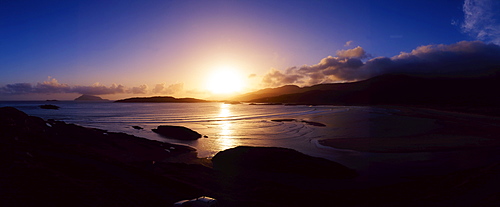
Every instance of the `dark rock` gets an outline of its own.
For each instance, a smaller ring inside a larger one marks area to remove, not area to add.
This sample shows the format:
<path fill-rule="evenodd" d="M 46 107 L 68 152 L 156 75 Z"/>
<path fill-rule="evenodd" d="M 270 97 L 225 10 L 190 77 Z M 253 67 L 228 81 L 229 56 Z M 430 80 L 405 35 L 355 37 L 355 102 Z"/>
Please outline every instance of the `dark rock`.
<path fill-rule="evenodd" d="M 43 109 L 52 109 L 57 110 L 61 107 L 58 106 L 49 104 L 44 104 L 46 105 L 40 105 L 39 107 Z"/>
<path fill-rule="evenodd" d="M 188 140 L 195 140 L 202 137 L 199 133 L 188 128 L 180 126 L 179 126 L 162 125 L 157 127 L 157 129 L 153 129 L 151 130 L 165 137 L 173 139 Z"/>
<path fill-rule="evenodd" d="M 322 127 L 326 127 L 326 125 L 322 123 L 309 121 L 301 121 L 309 125 Z"/>
<path fill-rule="evenodd" d="M 326 125 L 322 123 L 310 121 L 301 120 L 303 121 L 299 121 L 304 123 L 305 123 L 309 125 L 323 127 L 327 126 Z M 293 119 L 274 119 L 270 121 L 277 122 L 292 122 L 297 121 L 299 120 Z"/>
<path fill-rule="evenodd" d="M 289 122 L 296 121 L 296 119 L 274 119 L 270 121 L 277 122 Z"/>
<path fill-rule="evenodd" d="M 44 120 L 38 117 L 29 116 L 23 112 L 16 109 L 12 107 L 2 107 L 0 110 L 0 135 L 1 141 L 15 140 L 23 142 L 30 142 L 34 144 L 37 143 L 43 142 L 46 135 L 47 128 L 49 128 L 46 124 Z"/>
<path fill-rule="evenodd" d="M 138 130 L 142 130 L 143 128 L 144 127 L 137 126 L 133 126 L 131 127 Z"/>
<path fill-rule="evenodd" d="M 296 174 L 305 176 L 327 178 L 351 178 L 356 175 L 355 171 L 335 162 L 321 158 L 312 157 L 291 149 L 272 147 L 259 147 L 239 146 L 234 148 L 219 152 L 212 159 L 214 169 L 230 174 L 238 175 L 243 174 L 249 175 L 259 173 L 279 173 Z"/>
<path fill-rule="evenodd" d="M 195 149 L 190 147 L 149 140 L 121 133 L 107 132 L 103 130 L 88 128 L 53 120 L 45 121 L 38 117 L 30 116 L 12 107 L 0 107 L 0 170 L 0 184 L 2 188 L 0 192 L 0 206 L 73 206 L 168 206 L 181 198 L 195 196 L 202 191 L 188 182 L 180 181 L 169 175 L 163 176 L 158 172 L 167 169 L 177 177 L 189 175 L 200 180 L 207 178 L 197 174 L 202 165 L 194 168 L 187 164 L 181 168 L 169 164 L 166 160 L 175 159 L 178 155 L 184 159 L 195 159 L 186 156 L 195 153 Z"/>

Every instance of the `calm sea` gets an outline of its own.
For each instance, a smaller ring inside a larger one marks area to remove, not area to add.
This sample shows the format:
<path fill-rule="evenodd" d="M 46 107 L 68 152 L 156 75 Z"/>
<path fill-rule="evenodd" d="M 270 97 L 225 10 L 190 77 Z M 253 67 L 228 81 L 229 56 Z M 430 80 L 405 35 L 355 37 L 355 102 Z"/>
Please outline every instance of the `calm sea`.
<path fill-rule="evenodd" d="M 336 149 L 319 145 L 317 140 L 329 138 L 366 137 L 378 131 L 390 133 L 419 133 L 419 130 L 432 130 L 439 122 L 424 120 L 415 125 L 395 124 L 382 124 L 374 129 L 373 118 L 382 117 L 399 120 L 410 119 L 387 109 L 366 107 L 318 106 L 249 105 L 245 104 L 203 103 L 149 103 L 75 102 L 71 101 L 43 102 L 0 102 L 0 107 L 12 106 L 30 115 L 48 119 L 53 119 L 114 132 L 122 132 L 149 139 L 192 146 L 197 149 L 199 157 L 211 157 L 220 151 L 242 145 L 253 146 L 270 146 L 291 148 L 312 156 L 321 157 L 342 163 L 357 170 L 369 180 L 380 180 L 379 177 L 391 178 L 395 175 L 410 175 L 441 172 L 446 173 L 458 169 L 478 166 L 489 160 L 498 159 L 499 154 L 494 149 L 486 150 L 462 150 L 438 152 L 398 153 L 370 153 Z M 175 125 L 188 127 L 208 137 L 192 141 L 183 141 L 164 138 L 150 130 L 160 125 Z M 58 110 L 40 109 L 38 106 L 43 104 L 52 104 L 62 107 Z M 301 120 L 324 122 L 328 127 L 321 127 L 309 125 Z M 276 122 L 272 119 L 296 119 L 300 121 L 284 122 Z M 133 126 L 139 126 L 144 129 L 134 129 Z M 366 179 L 361 175 L 360 180 Z"/>
<path fill-rule="evenodd" d="M 323 136 L 315 129 L 319 128 L 302 122 L 276 122 L 271 120 L 275 119 L 292 118 L 301 120 L 310 116 L 327 115 L 348 111 L 347 107 L 319 106 L 312 107 L 306 106 L 258 105 L 214 103 L 124 103 L 102 102 L 79 102 L 69 101 L 47 102 L 43 101 L 37 102 L 0 102 L 0 106 L 12 106 L 30 115 L 40 117 L 44 119 L 53 119 L 88 127 L 98 128 L 114 132 L 122 132 L 150 139 L 193 146 L 197 149 L 200 157 L 211 157 L 222 150 L 242 145 L 255 146 L 274 146 L 292 148 L 305 153 L 332 159 L 331 150 L 317 145 L 314 140 Z M 175 125 L 188 127 L 208 137 L 193 141 L 183 141 L 164 138 L 150 130 L 160 125 Z M 51 110 L 38 108 L 43 104 L 52 104 L 62 107 L 58 110 Z M 133 126 L 139 126 L 144 129 L 134 129 Z"/>

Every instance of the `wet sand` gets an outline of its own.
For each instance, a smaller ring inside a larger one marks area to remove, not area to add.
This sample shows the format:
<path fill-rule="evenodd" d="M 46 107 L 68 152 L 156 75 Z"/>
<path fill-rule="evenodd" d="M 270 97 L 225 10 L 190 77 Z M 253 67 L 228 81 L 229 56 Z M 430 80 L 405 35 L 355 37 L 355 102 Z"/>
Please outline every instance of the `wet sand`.
<path fill-rule="evenodd" d="M 363 152 L 386 153 L 438 152 L 440 151 L 463 150 L 498 147 L 500 146 L 500 118 L 481 115 L 458 113 L 426 109 L 388 107 L 386 111 L 380 110 L 367 114 L 362 112 L 370 109 L 360 109 L 359 115 L 351 118 L 339 116 L 329 116 L 313 117 L 312 119 L 324 123 L 330 127 L 332 131 L 324 130 L 325 136 L 317 142 L 322 145 L 339 149 L 345 149 Z M 333 135 L 331 138 L 329 134 Z"/>

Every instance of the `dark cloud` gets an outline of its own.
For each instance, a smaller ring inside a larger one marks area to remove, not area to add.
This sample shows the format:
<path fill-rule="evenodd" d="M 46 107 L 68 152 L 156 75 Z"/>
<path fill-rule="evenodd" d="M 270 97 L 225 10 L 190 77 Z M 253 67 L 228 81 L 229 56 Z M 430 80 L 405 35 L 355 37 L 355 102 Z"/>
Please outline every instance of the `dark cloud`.
<path fill-rule="evenodd" d="M 56 79 L 49 76 L 47 81 L 45 81 L 41 83 L 37 83 L 36 85 L 32 85 L 29 83 L 20 83 L 8 84 L 4 87 L 0 87 L 0 93 L 5 94 L 17 94 L 40 93 L 66 93 L 71 92 L 71 87 L 67 84 L 63 84 L 59 83 Z"/>
<path fill-rule="evenodd" d="M 421 46 L 408 53 L 404 52 L 394 57 L 376 57 L 364 62 L 361 60 L 369 55 L 360 47 L 348 50 L 342 50 L 338 52 L 336 57 L 329 56 L 323 59 L 316 65 L 306 65 L 299 67 L 291 67 L 283 71 L 273 69 L 264 75 L 263 84 L 273 87 L 288 84 L 309 85 L 323 83 L 353 81 L 361 80 L 383 74 L 392 73 L 419 75 L 426 75 L 442 77 L 473 76 L 479 76 L 486 75 L 500 69 L 500 46 L 493 44 L 489 44 L 479 41 L 464 41 L 449 45 L 431 45 Z"/>
<path fill-rule="evenodd" d="M 31 94 L 46 94 L 69 93 L 73 93 L 95 95 L 102 95 L 115 94 L 126 93 L 143 94 L 147 93 L 147 85 L 141 85 L 137 87 L 134 87 L 127 89 L 123 85 L 115 84 L 110 85 L 112 86 L 107 86 L 97 83 L 90 86 L 71 86 L 68 84 L 59 83 L 55 78 L 49 77 L 47 81 L 33 85 L 29 83 L 20 83 L 8 84 L 0 88 L 0 94 L 12 95 Z"/>
<path fill-rule="evenodd" d="M 33 88 L 31 84 L 29 83 L 16 83 L 12 84 L 8 84 L 5 86 L 0 88 L 0 93 L 3 94 L 24 94 L 31 93 L 33 92 Z"/>

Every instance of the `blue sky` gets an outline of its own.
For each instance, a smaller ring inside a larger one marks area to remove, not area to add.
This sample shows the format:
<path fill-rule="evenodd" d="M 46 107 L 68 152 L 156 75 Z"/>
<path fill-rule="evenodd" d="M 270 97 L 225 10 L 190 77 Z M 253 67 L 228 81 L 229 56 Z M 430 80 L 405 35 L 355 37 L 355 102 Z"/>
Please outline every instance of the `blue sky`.
<path fill-rule="evenodd" d="M 76 95 L 84 92 L 111 98 L 154 95 L 166 95 L 200 97 L 209 97 L 211 93 L 204 84 L 206 77 L 220 68 L 232 68 L 245 78 L 241 93 L 269 86 L 263 79 L 272 71 L 285 72 L 289 67 L 312 66 L 329 56 L 336 56 L 339 51 L 353 49 L 360 46 L 367 55 L 362 61 L 366 62 L 372 58 L 397 56 L 402 52 L 410 52 L 420 46 L 441 44 L 451 45 L 461 41 L 481 40 L 485 43 L 499 43 L 499 18 L 495 13 L 499 3 L 493 0 L 436 0 L 406 1 L 384 0 L 288 1 L 224 1 L 220 0 L 208 1 L 179 0 L 169 1 L 50 1 L 32 1 L 15 0 L 0 2 L 0 85 L 3 89 L 0 99 L 41 99 L 51 97 L 72 99 Z M 20 83 L 31 84 L 31 90 L 18 91 L 5 88 Z M 62 90 L 36 90 L 37 85 L 45 85 Z M 97 88 L 111 89 L 106 92 L 91 92 Z"/>

